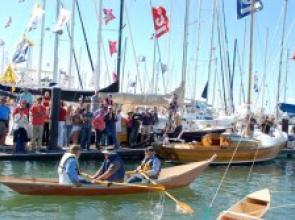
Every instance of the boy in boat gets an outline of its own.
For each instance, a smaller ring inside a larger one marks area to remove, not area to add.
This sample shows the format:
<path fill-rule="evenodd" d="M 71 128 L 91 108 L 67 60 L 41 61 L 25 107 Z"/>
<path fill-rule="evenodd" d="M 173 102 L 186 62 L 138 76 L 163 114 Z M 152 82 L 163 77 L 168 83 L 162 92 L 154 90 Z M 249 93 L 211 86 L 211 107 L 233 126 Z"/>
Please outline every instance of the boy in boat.
<path fill-rule="evenodd" d="M 102 152 L 104 156 L 105 159 L 100 168 L 96 173 L 96 174 L 91 177 L 92 179 L 95 184 L 95 180 L 109 181 L 118 182 L 122 182 L 124 181 L 125 171 L 124 164 L 122 160 L 118 154 L 115 148 L 116 147 L 112 145 L 105 148 Z"/>
<path fill-rule="evenodd" d="M 154 179 L 154 180 L 158 179 L 161 169 L 161 164 L 160 160 L 156 157 L 156 153 L 154 148 L 151 146 L 150 146 L 145 149 L 145 157 L 142 162 L 140 166 L 138 166 L 136 170 L 127 172 L 127 176 L 131 177 L 126 181 L 129 183 L 138 183 L 143 182 L 146 180 L 143 175 L 140 174 L 140 172 L 142 172 L 146 174 L 150 179 Z"/>
<path fill-rule="evenodd" d="M 59 179 L 59 183 L 62 184 L 74 185 L 78 187 L 82 185 L 82 183 L 90 183 L 84 179 L 80 177 L 79 173 L 79 169 L 78 160 L 80 156 L 81 152 L 81 149 L 79 145 L 73 145 L 70 147 L 70 151 L 65 153 L 62 158 L 59 164 L 58 169 Z"/>

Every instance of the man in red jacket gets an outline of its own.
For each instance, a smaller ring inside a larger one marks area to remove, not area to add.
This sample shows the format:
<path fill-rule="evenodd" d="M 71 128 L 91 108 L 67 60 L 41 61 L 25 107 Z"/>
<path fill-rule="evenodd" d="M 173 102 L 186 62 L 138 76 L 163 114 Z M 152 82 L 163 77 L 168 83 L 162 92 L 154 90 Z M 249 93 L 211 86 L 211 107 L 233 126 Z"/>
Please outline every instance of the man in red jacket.
<path fill-rule="evenodd" d="M 42 97 L 38 97 L 33 105 L 30 110 L 32 119 L 33 133 L 31 142 L 32 144 L 32 150 L 35 151 L 39 151 L 42 145 L 43 127 L 45 122 L 46 116 L 46 109 L 42 104 Z"/>

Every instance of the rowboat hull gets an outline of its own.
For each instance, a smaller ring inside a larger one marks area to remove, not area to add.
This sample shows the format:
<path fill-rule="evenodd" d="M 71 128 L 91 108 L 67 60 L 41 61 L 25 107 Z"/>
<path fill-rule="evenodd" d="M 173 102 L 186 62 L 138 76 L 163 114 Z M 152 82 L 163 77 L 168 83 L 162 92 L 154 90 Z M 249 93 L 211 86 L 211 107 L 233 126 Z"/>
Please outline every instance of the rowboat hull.
<path fill-rule="evenodd" d="M 141 188 L 130 186 L 117 186 L 109 185 L 111 186 L 91 184 L 86 184 L 80 187 L 75 187 L 77 186 L 59 184 L 57 180 L 51 179 L 46 179 L 18 178 L 5 176 L 0 178 L 0 182 L 15 191 L 21 194 L 32 195 L 54 195 L 77 196 L 86 196 L 109 195 L 130 194 L 148 192 L 152 190 L 149 188 Z M 212 156 L 209 160 L 172 167 L 162 169 L 158 182 L 160 184 L 164 185 L 166 189 L 172 189 L 187 186 L 197 178 L 202 172 L 214 159 Z M 148 184 L 145 186 L 153 186 Z"/>
<path fill-rule="evenodd" d="M 257 220 L 262 218 L 268 210 L 270 206 L 270 193 L 268 189 L 262 189 L 264 190 L 257 191 L 248 195 L 242 200 L 238 202 L 229 209 L 226 211 L 221 212 L 217 220 Z"/>

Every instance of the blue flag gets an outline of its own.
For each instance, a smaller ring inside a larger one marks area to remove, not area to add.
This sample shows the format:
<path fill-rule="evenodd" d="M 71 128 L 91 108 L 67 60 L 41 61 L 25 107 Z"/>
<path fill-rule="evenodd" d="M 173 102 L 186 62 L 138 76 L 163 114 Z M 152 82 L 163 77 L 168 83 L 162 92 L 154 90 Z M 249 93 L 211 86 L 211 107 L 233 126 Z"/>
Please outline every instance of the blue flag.
<path fill-rule="evenodd" d="M 254 12 L 259 11 L 263 9 L 263 5 L 261 0 L 237 0 L 237 18 L 240 19 L 250 14 L 251 12 L 251 4 L 253 1 L 253 4 Z"/>
<path fill-rule="evenodd" d="M 29 40 L 28 40 L 25 38 L 23 38 L 21 42 L 17 45 L 17 48 L 13 56 L 12 60 L 14 63 L 18 63 L 25 62 L 27 57 L 28 51 L 29 49 L 32 45 Z"/>

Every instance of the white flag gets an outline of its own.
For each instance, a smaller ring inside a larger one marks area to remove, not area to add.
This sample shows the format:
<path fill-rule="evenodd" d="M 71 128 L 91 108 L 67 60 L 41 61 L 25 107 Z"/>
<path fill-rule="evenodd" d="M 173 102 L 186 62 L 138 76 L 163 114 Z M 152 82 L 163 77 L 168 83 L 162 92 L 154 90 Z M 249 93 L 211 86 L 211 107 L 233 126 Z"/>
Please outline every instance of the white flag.
<path fill-rule="evenodd" d="M 70 11 L 63 8 L 60 8 L 60 10 L 58 20 L 53 31 L 54 32 L 58 34 L 62 34 L 63 31 L 62 30 L 64 26 L 70 19 L 71 13 Z"/>
<path fill-rule="evenodd" d="M 42 17 L 44 13 L 44 11 L 41 6 L 40 4 L 36 3 L 36 5 L 35 5 L 33 10 L 32 13 L 30 20 L 27 27 L 28 32 L 29 32 L 36 29 L 38 25 L 38 24 Z"/>

